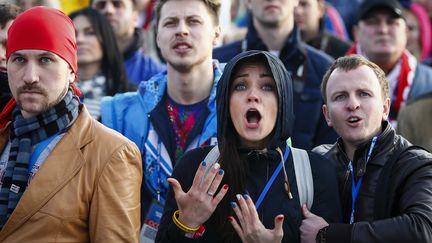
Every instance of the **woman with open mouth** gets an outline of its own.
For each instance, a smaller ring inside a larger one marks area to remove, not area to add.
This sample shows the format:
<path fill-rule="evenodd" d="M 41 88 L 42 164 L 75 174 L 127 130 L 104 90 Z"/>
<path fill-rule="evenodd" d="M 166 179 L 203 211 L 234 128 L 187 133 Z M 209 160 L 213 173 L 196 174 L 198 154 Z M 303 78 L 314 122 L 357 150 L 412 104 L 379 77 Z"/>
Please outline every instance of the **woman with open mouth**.
<path fill-rule="evenodd" d="M 175 167 L 172 176 L 168 181 L 171 185 L 158 233 L 156 242 L 186 242 L 192 238 L 199 238 L 198 242 L 300 242 L 299 229 L 303 217 L 301 208 L 308 204 L 308 208 L 315 214 L 322 215 L 324 219 L 330 222 L 340 222 L 341 218 L 335 169 L 329 161 L 317 154 L 303 151 L 299 158 L 295 154 L 300 154 L 297 149 L 292 149 L 287 142 L 291 135 L 294 122 L 292 84 L 290 76 L 279 59 L 268 52 L 262 51 L 247 51 L 238 55 L 228 62 L 218 85 L 216 97 L 217 104 L 218 147 L 197 148 L 185 154 Z M 309 175 L 298 172 L 293 156 L 309 169 Z M 299 185 L 304 185 L 310 177 L 310 185 L 302 189 Z M 309 194 L 308 200 L 304 200 L 304 194 Z"/>

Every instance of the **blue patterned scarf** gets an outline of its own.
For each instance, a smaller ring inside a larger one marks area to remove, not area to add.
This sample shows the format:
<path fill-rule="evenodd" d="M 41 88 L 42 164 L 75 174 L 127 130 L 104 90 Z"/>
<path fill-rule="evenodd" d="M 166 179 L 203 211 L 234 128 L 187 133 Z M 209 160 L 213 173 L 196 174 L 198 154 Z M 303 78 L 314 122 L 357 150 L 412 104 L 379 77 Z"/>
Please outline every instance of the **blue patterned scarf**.
<path fill-rule="evenodd" d="M 13 112 L 13 121 L 11 128 L 10 140 L 11 144 L 9 158 L 3 179 L 2 187 L 0 191 L 0 228 L 2 228 L 5 224 L 14 210 L 25 190 L 28 185 L 29 175 L 28 167 L 30 158 L 32 153 L 33 146 L 46 139 L 66 129 L 70 124 L 78 116 L 79 110 L 79 99 L 69 90 L 63 100 L 43 113 L 34 117 L 24 119 L 19 108 L 15 108 Z"/>

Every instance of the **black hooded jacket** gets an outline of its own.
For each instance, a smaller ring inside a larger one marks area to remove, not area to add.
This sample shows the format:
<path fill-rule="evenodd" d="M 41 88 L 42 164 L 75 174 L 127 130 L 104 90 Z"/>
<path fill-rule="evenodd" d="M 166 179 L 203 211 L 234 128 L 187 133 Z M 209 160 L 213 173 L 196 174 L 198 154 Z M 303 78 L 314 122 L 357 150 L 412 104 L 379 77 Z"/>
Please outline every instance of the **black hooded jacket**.
<path fill-rule="evenodd" d="M 260 51 L 249 51 L 240 54 L 232 59 L 227 65 L 219 82 L 217 92 L 217 108 L 218 136 L 219 148 L 229 134 L 234 132 L 229 124 L 231 120 L 229 113 L 229 93 L 231 79 L 239 63 L 250 58 L 258 57 L 262 60 L 267 62 L 273 75 L 278 92 L 278 115 L 272 138 L 269 143 L 266 150 L 257 151 L 248 149 L 238 149 L 240 156 L 246 159 L 247 163 L 245 167 L 247 177 L 246 188 L 248 193 L 255 203 L 272 174 L 281 162 L 279 153 L 274 148 L 279 147 L 285 152 L 285 145 L 292 132 L 293 126 L 292 89 L 289 75 L 280 60 L 268 52 Z M 274 228 L 274 218 L 279 214 L 284 214 L 285 218 L 283 227 L 284 235 L 282 242 L 288 242 L 292 243 L 299 242 L 300 238 L 299 229 L 302 219 L 300 204 L 292 156 L 289 156 L 285 163 L 287 173 L 293 199 L 289 199 L 288 195 L 284 188 L 284 176 L 282 170 L 276 177 L 258 210 L 258 214 L 265 227 L 269 229 Z M 316 153 L 308 152 L 310 160 L 314 184 L 314 202 L 311 210 L 331 222 L 340 222 L 341 219 L 335 168 L 332 163 Z M 193 150 L 185 154 L 176 165 L 172 176 L 180 182 L 184 191 L 188 191 L 191 186 L 196 172 L 199 166 L 212 147 L 206 147 Z M 172 188 L 169 188 L 164 212 L 159 229 L 156 242 L 186 242 L 191 241 L 185 235 L 172 221 L 172 216 L 177 207 Z M 218 232 L 212 221 L 204 223 L 205 231 L 204 235 L 195 241 L 199 242 L 227 242 L 222 239 L 223 232 Z M 236 242 L 239 238 L 230 240 Z M 236 192 L 242 194 L 247 192 Z M 222 162 L 222 169 L 225 169 Z"/>
<path fill-rule="evenodd" d="M 304 149 L 311 149 L 316 146 L 336 142 L 337 136 L 332 127 L 328 127 L 322 112 L 322 107 L 323 103 L 320 90 L 321 80 L 333 61 L 330 56 L 304 43 L 300 39 L 300 35 L 297 25 L 294 28 L 287 38 L 282 49 L 280 50 L 279 57 L 287 70 L 292 76 L 291 82 L 293 83 L 293 111 L 296 117 L 293 124 L 292 139 L 293 146 Z M 248 25 L 248 32 L 246 38 L 220 47 L 213 50 L 213 57 L 221 62 L 228 62 L 236 55 L 244 51 L 251 50 L 259 50 L 268 51 L 268 49 L 255 28 L 251 19 Z"/>

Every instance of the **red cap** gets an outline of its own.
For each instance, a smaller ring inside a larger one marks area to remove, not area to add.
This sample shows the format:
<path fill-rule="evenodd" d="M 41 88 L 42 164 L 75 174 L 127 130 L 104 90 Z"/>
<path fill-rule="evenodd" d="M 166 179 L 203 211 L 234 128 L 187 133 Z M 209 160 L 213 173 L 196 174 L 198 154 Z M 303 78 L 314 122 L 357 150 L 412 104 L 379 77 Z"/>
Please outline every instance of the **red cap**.
<path fill-rule="evenodd" d="M 31 8 L 17 16 L 8 30 L 8 40 L 6 46 L 6 57 L 8 61 L 10 56 L 14 52 L 19 50 L 28 49 L 45 50 L 56 54 L 66 61 L 70 66 L 76 76 L 77 70 L 77 49 L 74 25 L 70 18 L 62 12 L 53 8 L 39 6 Z"/>

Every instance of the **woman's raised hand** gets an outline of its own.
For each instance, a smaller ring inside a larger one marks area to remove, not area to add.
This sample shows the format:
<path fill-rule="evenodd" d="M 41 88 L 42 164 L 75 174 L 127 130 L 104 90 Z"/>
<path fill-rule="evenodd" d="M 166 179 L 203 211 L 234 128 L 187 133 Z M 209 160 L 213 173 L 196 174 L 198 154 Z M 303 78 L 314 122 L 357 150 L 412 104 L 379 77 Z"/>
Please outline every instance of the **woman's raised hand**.
<path fill-rule="evenodd" d="M 218 163 L 214 164 L 205 176 L 206 167 L 206 163 L 204 160 L 199 167 L 195 175 L 192 186 L 188 192 L 184 192 L 179 182 L 173 178 L 169 178 L 168 181 L 172 186 L 179 211 L 179 221 L 188 227 L 195 228 L 199 226 L 208 220 L 226 193 L 229 187 L 227 184 L 223 185 L 219 192 L 217 191 L 224 175 L 224 171 L 220 167 Z"/>
<path fill-rule="evenodd" d="M 266 229 L 260 220 L 255 206 L 251 198 L 247 195 L 243 196 L 239 194 L 237 196 L 238 203 L 230 202 L 232 207 L 237 216 L 239 222 L 237 222 L 235 218 L 230 215 L 229 220 L 240 237 L 243 243 L 248 243 L 281 242 L 283 235 L 283 227 L 284 216 L 281 214 L 275 217 L 275 225 L 274 229 Z"/>

